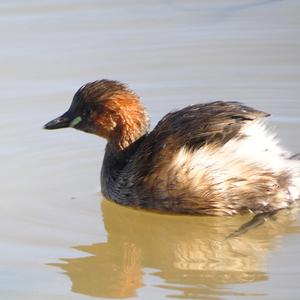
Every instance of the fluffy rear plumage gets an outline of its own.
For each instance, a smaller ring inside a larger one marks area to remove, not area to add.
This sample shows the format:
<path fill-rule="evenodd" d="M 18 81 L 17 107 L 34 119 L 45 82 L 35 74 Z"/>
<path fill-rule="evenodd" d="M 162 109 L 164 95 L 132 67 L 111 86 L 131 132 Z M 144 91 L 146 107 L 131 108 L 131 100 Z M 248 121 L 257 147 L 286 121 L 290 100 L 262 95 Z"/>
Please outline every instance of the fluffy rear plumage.
<path fill-rule="evenodd" d="M 216 102 L 207 104 L 194 105 L 166 115 L 143 141 L 122 174 L 123 179 L 119 183 L 118 189 L 123 189 L 130 182 L 129 198 L 129 205 L 133 205 L 158 210 L 171 211 L 178 213 L 220 215 L 252 212 L 256 213 L 284 208 L 299 197 L 299 192 L 297 163 L 289 161 L 290 154 L 279 146 L 273 134 L 267 131 L 261 118 L 269 115 L 234 102 Z"/>

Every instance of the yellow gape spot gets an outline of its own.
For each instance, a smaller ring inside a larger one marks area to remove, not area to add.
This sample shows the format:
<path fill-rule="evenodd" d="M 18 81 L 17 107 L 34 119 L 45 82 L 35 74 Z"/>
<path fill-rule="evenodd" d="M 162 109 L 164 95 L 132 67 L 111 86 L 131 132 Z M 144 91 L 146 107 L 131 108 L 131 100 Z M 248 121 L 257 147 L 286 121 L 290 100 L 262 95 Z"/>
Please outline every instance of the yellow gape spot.
<path fill-rule="evenodd" d="M 69 126 L 72 127 L 74 127 L 82 121 L 82 117 L 81 116 L 77 116 L 79 117 L 74 118 L 71 122 Z"/>

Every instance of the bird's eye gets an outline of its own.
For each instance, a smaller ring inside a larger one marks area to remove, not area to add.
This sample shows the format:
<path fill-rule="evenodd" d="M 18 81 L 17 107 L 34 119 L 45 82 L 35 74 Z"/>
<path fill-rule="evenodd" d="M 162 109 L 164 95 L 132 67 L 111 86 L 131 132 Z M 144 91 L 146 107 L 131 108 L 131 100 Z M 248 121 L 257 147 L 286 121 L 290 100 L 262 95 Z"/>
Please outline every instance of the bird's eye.
<path fill-rule="evenodd" d="M 92 113 L 92 108 L 91 107 L 88 107 L 83 111 L 82 115 L 83 117 L 87 117 L 91 115 Z"/>

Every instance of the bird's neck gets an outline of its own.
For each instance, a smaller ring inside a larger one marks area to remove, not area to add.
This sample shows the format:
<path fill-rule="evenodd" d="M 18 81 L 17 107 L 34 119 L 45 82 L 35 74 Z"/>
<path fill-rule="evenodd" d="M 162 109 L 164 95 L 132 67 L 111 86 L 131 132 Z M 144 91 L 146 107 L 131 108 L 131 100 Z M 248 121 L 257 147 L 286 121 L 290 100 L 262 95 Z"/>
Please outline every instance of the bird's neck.
<path fill-rule="evenodd" d="M 106 146 L 101 172 L 101 186 L 102 192 L 105 197 L 112 198 L 116 198 L 116 196 L 112 197 L 111 193 L 116 192 L 115 185 L 120 183 L 121 176 L 124 180 L 124 185 L 126 180 L 126 167 L 131 158 L 134 156 L 140 146 L 143 142 L 146 136 L 146 134 L 137 139 L 124 149 L 120 149 L 120 147 L 115 145 L 114 143 L 108 142 Z"/>
<path fill-rule="evenodd" d="M 117 94 L 115 94 L 106 101 L 102 103 L 102 111 L 98 116 L 97 113 L 94 121 L 97 125 L 98 130 L 95 132 L 100 136 L 106 138 L 111 149 L 116 152 L 127 149 L 132 144 L 141 137 L 146 134 L 149 128 L 149 118 L 147 112 L 137 95 L 130 91 Z"/>

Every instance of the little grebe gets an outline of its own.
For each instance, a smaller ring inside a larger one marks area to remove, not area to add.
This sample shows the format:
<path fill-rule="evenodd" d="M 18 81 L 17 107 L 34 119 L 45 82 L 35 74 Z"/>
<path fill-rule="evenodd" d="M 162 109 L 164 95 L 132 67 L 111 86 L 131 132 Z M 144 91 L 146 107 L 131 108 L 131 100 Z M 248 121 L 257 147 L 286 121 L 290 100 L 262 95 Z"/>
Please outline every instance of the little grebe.
<path fill-rule="evenodd" d="M 235 102 L 216 102 L 192 105 L 166 115 L 151 132 L 148 132 L 149 126 L 148 114 L 136 94 L 120 82 L 109 80 L 101 80 L 84 85 L 76 92 L 69 110 L 61 116 L 46 124 L 44 128 L 53 129 L 71 127 L 106 138 L 107 142 L 101 174 L 101 188 L 105 197 L 123 205 L 173 213 L 212 215 L 230 215 L 249 212 L 259 213 L 277 210 L 286 207 L 299 198 L 300 187 L 299 162 L 291 157 L 288 152 L 280 148 L 273 135 L 267 132 L 261 119 L 270 115 Z"/>

